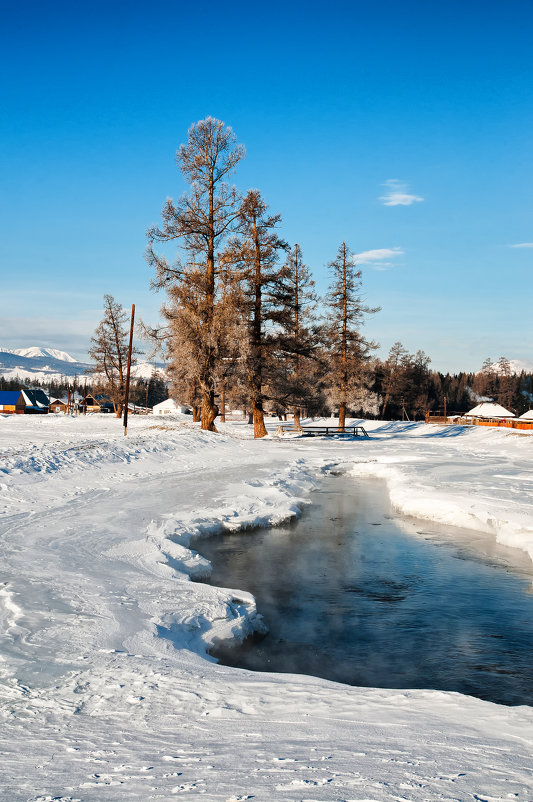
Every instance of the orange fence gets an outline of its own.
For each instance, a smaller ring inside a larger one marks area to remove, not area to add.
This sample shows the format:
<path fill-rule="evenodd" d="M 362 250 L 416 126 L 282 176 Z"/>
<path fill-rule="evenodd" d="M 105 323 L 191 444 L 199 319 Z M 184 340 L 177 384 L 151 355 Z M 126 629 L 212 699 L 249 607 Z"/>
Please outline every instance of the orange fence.
<path fill-rule="evenodd" d="M 441 424 L 445 423 L 463 425 L 470 425 L 487 426 L 508 428 L 522 430 L 533 430 L 533 420 L 529 421 L 516 419 L 492 419 L 470 418 L 445 418 L 442 416 L 431 416 L 427 415 L 425 421 L 427 423 Z"/>

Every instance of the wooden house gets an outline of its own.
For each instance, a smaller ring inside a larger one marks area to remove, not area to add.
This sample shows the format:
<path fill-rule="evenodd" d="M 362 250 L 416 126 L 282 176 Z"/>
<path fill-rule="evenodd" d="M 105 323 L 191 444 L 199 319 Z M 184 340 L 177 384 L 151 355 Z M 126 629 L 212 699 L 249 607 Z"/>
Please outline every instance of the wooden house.
<path fill-rule="evenodd" d="M 23 389 L 21 392 L 26 403 L 24 410 L 24 414 L 48 414 L 49 408 L 49 399 L 42 389 Z"/>
<path fill-rule="evenodd" d="M 111 399 L 105 395 L 91 395 L 89 394 L 79 400 L 78 405 L 79 408 L 83 413 L 84 409 L 88 413 L 114 412 L 114 405 Z"/>
<path fill-rule="evenodd" d="M 49 412 L 54 414 L 63 413 L 68 413 L 68 405 L 67 401 L 55 398 L 51 398 L 49 406 Z"/>
<path fill-rule="evenodd" d="M 13 391 L 0 391 L 0 413 L 15 414 L 23 414 L 26 406 L 26 402 L 21 390 L 15 390 Z"/>

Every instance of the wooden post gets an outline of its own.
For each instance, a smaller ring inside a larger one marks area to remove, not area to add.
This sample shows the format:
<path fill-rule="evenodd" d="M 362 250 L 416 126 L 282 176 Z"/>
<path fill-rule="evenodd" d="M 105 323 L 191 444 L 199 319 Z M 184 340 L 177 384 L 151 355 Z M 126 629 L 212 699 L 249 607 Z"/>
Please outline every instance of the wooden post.
<path fill-rule="evenodd" d="M 129 401 L 130 373 L 131 368 L 132 346 L 134 324 L 135 304 L 132 305 L 129 342 L 128 357 L 126 382 L 125 397 L 125 405 L 123 421 L 124 429 L 124 434 L 126 437 L 127 433 L 128 405 Z"/>
<path fill-rule="evenodd" d="M 221 391 L 221 400 L 220 421 L 225 423 L 226 418 L 225 414 L 226 398 L 226 390 L 225 381 L 223 380 Z"/>
<path fill-rule="evenodd" d="M 447 421 L 447 399 L 445 395 L 444 397 L 444 422 L 446 425 Z"/>

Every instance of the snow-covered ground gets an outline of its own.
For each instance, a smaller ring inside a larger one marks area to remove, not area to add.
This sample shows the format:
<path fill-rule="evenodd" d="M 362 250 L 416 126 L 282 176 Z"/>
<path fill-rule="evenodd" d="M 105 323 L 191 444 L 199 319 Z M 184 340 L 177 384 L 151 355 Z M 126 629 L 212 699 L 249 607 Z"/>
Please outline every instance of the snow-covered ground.
<path fill-rule="evenodd" d="M 509 708 L 452 693 L 353 688 L 310 677 L 256 673 L 219 666 L 205 652 L 215 637 L 242 637 L 259 623 L 253 597 L 239 589 L 221 589 L 189 580 L 207 575 L 210 565 L 188 548 L 191 536 L 286 519 L 310 501 L 321 472 L 340 464 L 356 476 L 377 476 L 386 479 L 394 506 L 402 512 L 481 530 L 533 556 L 532 438 L 507 430 L 367 422 L 370 440 L 268 439 L 254 442 L 243 423 L 226 424 L 219 435 L 203 433 L 185 416 L 130 418 L 127 439 L 118 420 L 109 416 L 0 416 L 0 716 L 1 720 L 0 801 L 170 800 L 176 795 L 215 800 L 358 800 L 533 800 L 533 710 L 527 707 Z"/>

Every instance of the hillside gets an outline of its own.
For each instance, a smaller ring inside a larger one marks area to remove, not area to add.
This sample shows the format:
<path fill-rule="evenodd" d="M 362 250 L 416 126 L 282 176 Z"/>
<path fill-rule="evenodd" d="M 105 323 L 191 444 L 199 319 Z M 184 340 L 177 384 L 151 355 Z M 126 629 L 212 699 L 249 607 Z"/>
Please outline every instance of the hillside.
<path fill-rule="evenodd" d="M 55 349 L 34 346 L 29 348 L 14 349 L 0 348 L 0 375 L 7 379 L 28 379 L 42 382 L 53 381 L 60 381 L 66 377 L 80 377 L 90 374 L 92 363 L 78 361 L 66 352 Z M 164 363 L 140 362 L 132 368 L 132 375 L 136 378 L 149 378 L 155 370 L 164 371 Z"/>

